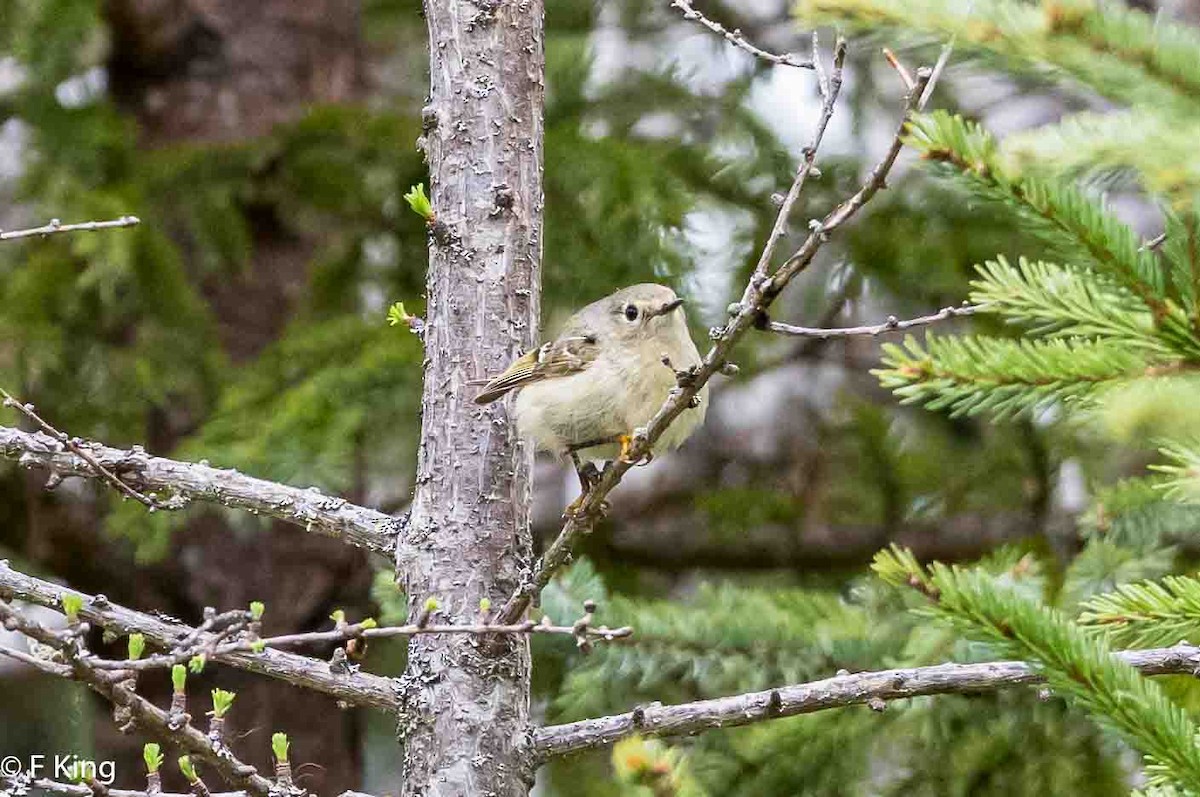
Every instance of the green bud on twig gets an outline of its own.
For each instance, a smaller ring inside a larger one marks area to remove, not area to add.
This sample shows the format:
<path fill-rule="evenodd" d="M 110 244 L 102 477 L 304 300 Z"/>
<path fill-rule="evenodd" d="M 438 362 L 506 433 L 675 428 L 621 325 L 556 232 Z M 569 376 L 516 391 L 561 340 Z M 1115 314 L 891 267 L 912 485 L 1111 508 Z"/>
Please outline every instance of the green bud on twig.
<path fill-rule="evenodd" d="M 158 772 L 164 760 L 160 745 L 152 742 L 144 744 L 143 753 L 143 757 L 148 773 L 154 774 Z"/>
<path fill-rule="evenodd" d="M 73 624 L 79 621 L 78 615 L 83 606 L 83 598 L 77 594 L 71 593 L 65 593 L 62 597 L 61 601 L 63 610 L 69 622 Z"/>
<path fill-rule="evenodd" d="M 395 302 L 388 308 L 387 315 L 387 321 L 390 326 L 395 326 L 403 324 L 411 330 L 413 326 L 412 322 L 416 317 L 408 313 L 403 302 Z"/>
<path fill-rule="evenodd" d="M 218 719 L 223 718 L 230 708 L 236 696 L 236 693 L 217 688 L 212 690 L 212 694 L 213 709 L 211 713 L 213 717 Z"/>
<path fill-rule="evenodd" d="M 201 653 L 194 656 L 189 660 L 188 667 L 191 672 L 195 674 L 202 673 L 206 664 L 206 654 Z"/>
<path fill-rule="evenodd" d="M 419 183 L 411 188 L 409 192 L 404 195 L 404 198 L 414 212 L 420 216 L 428 223 L 434 222 L 434 214 L 430 200 L 425 191 L 425 187 L 423 183 Z"/>
<path fill-rule="evenodd" d="M 265 611 L 265 604 L 260 601 L 252 601 L 249 608 L 252 621 L 261 621 Z"/>
<path fill-rule="evenodd" d="M 178 765 L 181 772 L 190 785 L 198 782 L 199 778 L 189 756 L 185 755 L 178 758 Z"/>
<path fill-rule="evenodd" d="M 140 633 L 132 633 L 128 639 L 128 658 L 132 660 L 137 660 L 141 658 L 145 650 L 145 637 Z"/>
<path fill-rule="evenodd" d="M 185 693 L 187 673 L 187 668 L 181 664 L 177 664 L 172 667 L 172 672 L 171 676 L 173 687 L 175 694 L 181 694 Z"/>
<path fill-rule="evenodd" d="M 278 763 L 283 764 L 288 763 L 288 752 L 290 744 L 286 733 L 277 732 L 272 735 L 271 745 L 273 753 Z"/>
<path fill-rule="evenodd" d="M 421 610 L 416 617 L 415 624 L 418 628 L 423 628 L 428 625 L 432 615 L 439 607 L 439 603 L 436 597 L 430 596 L 425 599 Z"/>

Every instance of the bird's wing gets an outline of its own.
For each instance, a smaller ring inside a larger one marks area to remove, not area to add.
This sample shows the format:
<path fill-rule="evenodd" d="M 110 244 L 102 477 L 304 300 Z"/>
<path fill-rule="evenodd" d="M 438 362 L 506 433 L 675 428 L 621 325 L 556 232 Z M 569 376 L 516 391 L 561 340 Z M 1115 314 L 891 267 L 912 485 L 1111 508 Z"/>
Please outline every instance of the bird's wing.
<path fill-rule="evenodd" d="M 487 404 L 516 388 L 547 379 L 571 375 L 587 368 L 596 358 L 599 350 L 594 336 L 587 335 L 565 337 L 549 342 L 519 358 L 503 373 L 489 381 L 475 400 L 478 404 Z"/>

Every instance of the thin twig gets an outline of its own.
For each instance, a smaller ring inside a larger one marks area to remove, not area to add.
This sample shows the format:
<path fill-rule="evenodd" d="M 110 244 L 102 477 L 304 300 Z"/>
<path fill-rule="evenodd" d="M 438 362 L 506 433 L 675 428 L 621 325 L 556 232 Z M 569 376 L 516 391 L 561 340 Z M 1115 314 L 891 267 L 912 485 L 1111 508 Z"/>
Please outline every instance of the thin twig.
<path fill-rule="evenodd" d="M 63 224 L 57 219 L 52 219 L 48 224 L 34 228 L 10 231 L 0 231 L 0 241 L 5 241 L 38 236 L 44 237 L 53 234 L 83 231 L 95 231 L 99 230 L 134 226 L 140 223 L 140 219 L 134 216 L 127 215 L 114 220 L 102 221 L 93 221 L 71 224 Z"/>
<path fill-rule="evenodd" d="M 633 634 L 632 627 L 609 628 L 605 626 L 594 627 L 589 624 L 564 626 L 528 621 L 510 625 L 499 625 L 484 623 L 454 625 L 450 624 L 433 624 L 378 627 L 359 623 L 332 630 L 289 634 L 255 640 L 245 639 L 211 646 L 210 656 L 222 656 L 253 651 L 259 646 L 266 648 L 288 648 L 333 643 L 342 643 L 360 639 L 367 640 L 437 634 L 452 634 L 486 636 L 497 634 L 538 634 L 572 636 L 582 645 L 625 638 Z M 200 645 L 133 660 L 88 659 L 89 666 L 104 670 L 143 670 L 167 668 L 188 661 L 195 656 L 205 652 Z"/>
<path fill-rule="evenodd" d="M 691 735 L 708 729 L 737 726 L 765 720 L 863 704 L 886 705 L 886 701 L 927 695 L 973 693 L 1044 682 L 1044 677 L 1027 663 L 1012 661 L 971 664 L 952 664 L 841 675 L 818 681 L 745 694 L 667 706 L 649 706 L 632 712 L 542 728 L 535 732 L 535 750 L 540 760 L 606 745 L 635 734 L 658 736 Z M 1146 675 L 1193 674 L 1200 665 L 1200 647 L 1182 644 L 1170 648 L 1122 651 L 1113 655 Z"/>
<path fill-rule="evenodd" d="M 915 80 L 908 70 L 890 48 L 884 47 L 882 51 L 885 58 L 897 73 L 900 77 L 907 91 L 911 91 L 915 85 Z"/>
<path fill-rule="evenodd" d="M 917 104 L 917 110 L 922 111 L 932 95 L 935 87 L 941 76 L 948 62 L 956 43 L 956 36 L 952 36 L 943 46 L 933 69 L 930 79 Z M 970 0 L 966 7 L 965 17 L 969 19 L 974 9 L 974 0 Z"/>
<path fill-rule="evenodd" d="M 506 602 L 496 619 L 505 625 L 519 621 L 530 604 L 560 568 L 569 560 L 576 539 L 590 531 L 603 511 L 606 497 L 635 463 L 645 459 L 654 444 L 676 417 L 692 406 L 700 391 L 713 375 L 722 370 L 732 349 L 750 329 L 765 326 L 767 308 L 795 276 L 806 269 L 830 234 L 851 218 L 881 189 L 902 147 L 902 135 L 931 74 L 927 68 L 917 71 L 915 87 L 906 95 L 903 115 L 892 142 L 884 156 L 870 173 L 860 190 L 821 219 L 810 224 L 810 233 L 802 245 L 772 275 L 749 280 L 740 302 L 730 308 L 732 316 L 726 325 L 710 331 L 714 344 L 700 365 L 678 380 L 663 405 L 644 427 L 635 430 L 626 458 L 610 462 L 594 485 L 582 495 L 554 541 L 547 548 L 533 570 Z"/>
<path fill-rule="evenodd" d="M 81 458 L 90 466 L 98 477 L 112 485 L 125 496 L 138 501 L 153 511 L 161 509 L 170 510 L 183 508 L 188 503 L 186 498 L 176 497 L 167 502 L 161 502 L 129 486 L 114 473 L 103 465 L 84 448 L 78 438 L 74 438 L 57 429 L 39 415 L 32 404 L 20 402 L 1 387 L 0 394 L 3 398 L 3 406 L 16 409 L 30 419 L 44 432 L 62 443 L 67 449 Z"/>
<path fill-rule="evenodd" d="M 837 321 L 850 298 L 861 286 L 861 281 L 858 275 L 851 273 L 844 276 L 834 291 L 829 294 L 829 300 L 825 308 L 817 318 L 818 327 L 829 328 Z M 820 339 L 810 338 L 803 341 L 783 358 L 787 360 L 804 358 L 814 355 L 825 342 Z M 764 361 L 764 366 L 769 367 L 772 363 Z"/>
<path fill-rule="evenodd" d="M 689 0 L 672 0 L 671 5 L 681 11 L 685 19 L 697 22 L 728 41 L 734 46 L 758 58 L 773 64 L 793 67 L 810 69 L 814 68 L 814 62 L 798 60 L 792 53 L 774 54 L 756 47 L 746 39 L 740 30 L 729 30 L 719 23 L 709 19 L 693 8 Z"/>
<path fill-rule="evenodd" d="M 7 657 L 48 674 L 66 678 L 71 678 L 73 674 L 69 666 L 64 665 L 42 659 L 25 652 L 12 648 L 0 646 L 0 655 Z"/>
<path fill-rule="evenodd" d="M 917 71 L 914 87 L 907 95 L 903 117 L 891 144 L 883 157 L 872 170 L 858 192 L 843 202 L 819 222 L 814 220 L 811 225 L 812 233 L 801 246 L 778 270 L 761 290 L 763 297 L 761 312 L 796 275 L 806 269 L 830 234 L 852 218 L 878 191 L 886 186 L 886 179 L 903 147 L 902 138 L 915 107 L 917 99 L 928 84 L 931 73 L 926 67 Z"/>
<path fill-rule="evenodd" d="M 935 323 L 953 318 L 973 315 L 985 309 L 983 305 L 968 305 L 955 307 L 948 306 L 933 314 L 905 320 L 890 317 L 883 323 L 874 325 L 840 328 L 814 328 L 802 327 L 774 321 L 768 323 L 767 329 L 772 332 L 789 336 L 825 339 L 858 336 L 874 336 Z"/>
<path fill-rule="evenodd" d="M 236 632 L 244 627 L 251 619 L 247 610 L 236 610 L 217 614 L 214 610 L 206 608 L 204 621 L 179 642 L 178 647 L 184 648 L 194 646 L 203 636 L 213 634 L 214 631 L 219 631 L 227 634 Z"/>
<path fill-rule="evenodd" d="M 955 42 L 953 36 L 942 48 L 929 80 L 925 88 L 917 105 L 917 111 L 923 110 L 928 101 L 931 97 L 938 80 L 939 80 L 953 50 Z"/>
<path fill-rule="evenodd" d="M 1146 240 L 1139 248 L 1138 252 L 1149 251 L 1157 251 L 1167 239 L 1167 233 L 1164 231 L 1153 238 Z"/>
<path fill-rule="evenodd" d="M 836 42 L 831 73 L 827 78 L 822 68 L 817 67 L 818 83 L 823 101 L 816 128 L 809 144 L 803 148 L 800 163 L 788 192 L 782 202 L 771 231 L 759 257 L 751 277 L 752 282 L 761 282 L 766 276 L 779 241 L 785 236 L 793 208 L 813 167 L 816 154 L 833 113 L 836 100 L 840 91 L 846 50 L 846 41 L 839 37 Z M 812 41 L 814 64 L 818 64 L 819 54 L 817 34 L 814 30 Z"/>

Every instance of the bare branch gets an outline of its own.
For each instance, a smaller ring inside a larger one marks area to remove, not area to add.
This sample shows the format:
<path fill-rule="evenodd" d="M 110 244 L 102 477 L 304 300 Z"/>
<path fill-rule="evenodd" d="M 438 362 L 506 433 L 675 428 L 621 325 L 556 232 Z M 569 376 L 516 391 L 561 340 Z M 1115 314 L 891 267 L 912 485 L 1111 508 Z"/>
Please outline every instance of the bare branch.
<path fill-rule="evenodd" d="M 605 745 L 635 734 L 658 736 L 690 735 L 709 729 L 744 725 L 761 721 L 862 704 L 885 705 L 886 701 L 928 695 L 973 693 L 1044 682 L 1043 676 L 1025 662 L 1004 661 L 973 664 L 953 664 L 842 675 L 814 682 L 739 695 L 668 706 L 650 706 L 627 713 L 543 728 L 535 732 L 535 750 L 540 760 Z M 1182 644 L 1170 648 L 1122 651 L 1113 655 L 1147 675 L 1194 673 L 1200 665 L 1200 647 Z"/>
<path fill-rule="evenodd" d="M 93 461 L 114 474 L 122 482 L 148 492 L 162 491 L 184 500 L 204 501 L 275 518 L 374 552 L 390 556 L 402 521 L 386 514 L 322 494 L 314 488 L 305 490 L 243 475 L 232 469 L 224 470 L 211 467 L 205 462 L 187 463 L 149 455 L 138 447 L 127 451 L 88 441 L 75 441 L 75 445 L 87 451 L 89 459 L 80 456 L 59 438 L 0 426 L 0 457 L 16 460 L 25 467 L 44 467 L 58 476 L 98 477 Z"/>
<path fill-rule="evenodd" d="M 580 497 L 557 537 L 548 547 L 530 575 L 510 597 L 500 612 L 498 621 L 504 624 L 518 622 L 530 604 L 559 568 L 569 561 L 574 543 L 583 534 L 590 532 L 597 517 L 603 514 L 606 497 L 635 463 L 645 459 L 654 444 L 674 419 L 698 400 L 698 393 L 714 374 L 722 370 L 732 349 L 750 329 L 766 326 L 766 309 L 792 279 L 809 265 L 830 234 L 851 218 L 881 189 L 902 147 L 902 135 L 930 76 L 929 69 L 920 69 L 905 101 L 903 117 L 892 142 L 884 156 L 870 173 L 859 191 L 839 205 L 821 220 L 810 223 L 810 233 L 801 246 L 772 275 L 749 280 L 740 302 L 730 307 L 731 317 L 728 324 L 710 331 L 715 343 L 699 366 L 677 377 L 677 386 L 646 426 L 635 430 L 627 458 L 610 462 L 594 485 Z"/>
<path fill-rule="evenodd" d="M 672 0 L 671 6 L 681 11 L 685 19 L 695 21 L 726 40 L 736 47 L 756 57 L 772 64 L 810 69 L 814 68 L 814 62 L 798 60 L 792 53 L 774 54 L 761 49 L 749 42 L 739 30 L 729 30 L 719 23 L 709 19 L 693 8 L 689 0 Z"/>
<path fill-rule="evenodd" d="M 948 306 L 933 314 L 905 320 L 900 320 L 892 316 L 882 323 L 876 325 L 839 328 L 808 328 L 772 321 L 767 324 L 767 329 L 772 332 L 790 336 L 822 339 L 839 338 L 855 336 L 874 336 L 935 323 L 953 318 L 973 315 L 983 310 L 985 306 L 965 304 L 957 307 Z"/>
<path fill-rule="evenodd" d="M 64 225 L 57 219 L 53 219 L 47 224 L 40 227 L 11 231 L 0 231 L 0 241 L 5 241 L 38 236 L 44 237 L 53 234 L 83 231 L 95 231 L 99 230 L 134 226 L 140 223 L 140 219 L 134 216 L 126 215 L 118 219 L 105 221 L 93 221 Z"/>
<path fill-rule="evenodd" d="M 350 705 L 364 706 L 393 711 L 399 706 L 393 679 L 349 670 L 332 668 L 329 663 L 309 657 L 268 649 L 260 653 L 235 652 L 215 654 L 211 660 L 239 669 L 261 674 L 319 692 Z M 0 597 L 9 596 L 61 611 L 63 594 L 76 594 L 83 598 L 81 617 L 89 622 L 118 634 L 142 633 L 149 642 L 168 650 L 197 630 L 180 622 L 134 611 L 113 603 L 103 596 L 92 596 L 56 585 L 11 569 L 6 560 L 0 560 Z"/>

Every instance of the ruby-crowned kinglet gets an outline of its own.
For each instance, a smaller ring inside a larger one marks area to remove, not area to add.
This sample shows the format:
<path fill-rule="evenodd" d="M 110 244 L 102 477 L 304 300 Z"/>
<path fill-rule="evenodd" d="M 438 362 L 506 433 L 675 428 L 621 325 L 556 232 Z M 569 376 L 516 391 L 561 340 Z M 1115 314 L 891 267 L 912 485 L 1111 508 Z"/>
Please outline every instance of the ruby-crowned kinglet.
<path fill-rule="evenodd" d="M 670 288 L 655 284 L 635 284 L 584 307 L 568 320 L 557 338 L 517 359 L 504 373 L 489 381 L 475 400 L 484 405 L 514 390 L 519 390 L 514 406 L 519 432 L 533 439 L 537 449 L 586 460 L 611 459 L 623 453 L 635 429 L 644 425 L 658 412 L 677 380 L 673 369 L 685 369 L 700 363 L 699 353 L 689 334 L 680 299 Z M 707 386 L 701 390 L 699 407 L 686 409 L 657 440 L 656 448 L 669 450 L 681 444 L 703 421 L 707 400 Z"/>

